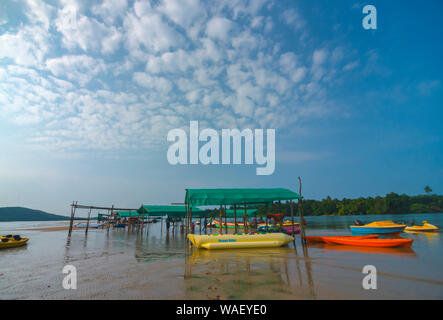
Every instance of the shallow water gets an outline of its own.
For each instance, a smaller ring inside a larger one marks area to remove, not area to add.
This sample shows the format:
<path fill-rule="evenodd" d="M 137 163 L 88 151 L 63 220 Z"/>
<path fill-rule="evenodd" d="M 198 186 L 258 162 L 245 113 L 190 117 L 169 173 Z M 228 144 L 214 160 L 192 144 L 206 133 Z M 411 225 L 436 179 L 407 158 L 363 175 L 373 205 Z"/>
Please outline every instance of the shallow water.
<path fill-rule="evenodd" d="M 415 239 L 411 249 L 394 249 L 362 248 L 345 246 L 311 245 L 304 250 L 297 236 L 296 251 L 293 244 L 280 248 L 207 251 L 202 250 L 185 250 L 185 238 L 178 228 L 167 233 L 161 223 L 146 225 L 142 230 L 112 229 L 90 229 L 86 237 L 84 230 L 74 230 L 69 242 L 66 230 L 54 232 L 19 230 L 23 229 L 62 226 L 67 222 L 12 222 L 0 224 L 0 234 L 18 234 L 31 239 L 26 247 L 0 250 L 0 299 L 268 299 L 443 299 L 443 238 L 441 233 L 415 234 L 403 233 L 401 237 Z M 366 222 L 391 219 L 395 221 L 426 220 L 443 228 L 443 214 L 348 217 L 306 217 L 308 235 L 350 235 L 348 227 L 357 218 Z M 362 267 L 369 264 L 377 267 L 377 290 L 363 290 L 362 285 Z M 62 270 L 67 263 L 77 267 L 78 284 L 76 290 L 65 290 L 62 286 L 63 275 Z"/>

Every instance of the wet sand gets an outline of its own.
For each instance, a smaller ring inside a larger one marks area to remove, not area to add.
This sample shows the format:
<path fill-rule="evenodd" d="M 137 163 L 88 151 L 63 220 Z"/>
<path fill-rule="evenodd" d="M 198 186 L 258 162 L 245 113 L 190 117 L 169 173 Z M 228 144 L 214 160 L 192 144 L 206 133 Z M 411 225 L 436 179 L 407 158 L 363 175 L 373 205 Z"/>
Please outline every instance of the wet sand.
<path fill-rule="evenodd" d="M 86 237 L 84 229 L 74 230 L 71 239 L 67 240 L 67 226 L 55 223 L 22 224 L 8 226 L 0 225 L 0 233 L 19 233 L 30 238 L 28 246 L 0 251 L 0 260 L 9 262 L 0 264 L 0 299 L 7 299 L 322 299 L 443 299 L 443 279 L 441 271 L 442 241 L 440 234 L 430 235 L 406 235 L 416 239 L 411 249 L 394 250 L 367 248 L 334 247 L 323 245 L 311 245 L 304 250 L 297 238 L 296 248 L 291 244 L 284 248 L 224 250 L 192 250 L 186 256 L 184 237 L 177 229 L 168 233 L 160 229 L 161 223 L 151 224 L 143 230 L 112 229 L 91 229 Z M 378 290 L 364 290 L 362 286 L 362 267 L 368 264 L 376 265 L 378 274 Z M 78 284 L 76 290 L 65 290 L 62 286 L 62 269 L 67 263 L 77 267 Z M 309 231 L 311 235 L 332 232 L 321 228 Z"/>

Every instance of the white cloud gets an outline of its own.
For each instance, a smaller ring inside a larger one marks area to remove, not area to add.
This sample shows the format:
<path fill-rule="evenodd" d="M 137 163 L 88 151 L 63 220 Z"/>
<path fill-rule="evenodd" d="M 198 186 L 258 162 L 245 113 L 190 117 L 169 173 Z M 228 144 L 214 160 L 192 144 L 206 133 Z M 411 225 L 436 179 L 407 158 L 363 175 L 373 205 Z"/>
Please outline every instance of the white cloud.
<path fill-rule="evenodd" d="M 146 6 L 135 10 L 136 14 L 129 14 L 125 17 L 124 26 L 128 52 L 129 51 L 132 55 L 134 53 L 139 59 L 141 50 L 145 49 L 149 52 L 157 53 L 158 52 L 163 52 L 170 49 L 181 46 L 183 44 L 183 40 L 182 36 L 165 22 L 160 14 L 150 11 L 150 8 Z"/>
<path fill-rule="evenodd" d="M 315 66 L 319 66 L 323 64 L 326 60 L 328 53 L 326 50 L 322 49 L 318 50 L 315 50 L 313 54 L 313 65 Z"/>
<path fill-rule="evenodd" d="M 31 23 L 41 23 L 44 27 L 45 30 L 48 30 L 49 28 L 51 17 L 54 11 L 54 7 L 40 0 L 26 0 L 25 3 L 28 8 L 25 12 L 26 16 L 30 19 Z"/>
<path fill-rule="evenodd" d="M 157 90 L 159 91 L 163 94 L 168 94 L 172 89 L 172 85 L 170 81 L 162 77 L 153 77 L 146 73 L 140 72 L 135 72 L 133 76 L 134 81 L 139 85 L 145 88 Z"/>
<path fill-rule="evenodd" d="M 124 15 L 125 15 L 128 4 L 128 0 L 104 0 L 101 4 L 93 6 L 91 10 L 95 15 L 99 16 L 108 24 L 113 24 L 118 18 L 123 19 Z"/>
<path fill-rule="evenodd" d="M 269 31 L 282 26 L 278 16 L 272 16 L 268 9 L 273 5 L 273 1 L 239 0 L 216 2 L 201 2 L 197 0 L 129 1 L 125 0 L 86 2 L 64 0 L 32 12 L 28 9 L 29 23 L 0 35 L 0 57 L 16 64 L 0 69 L 0 100 L 3 116 L 7 113 L 16 124 L 39 127 L 25 140 L 42 148 L 57 149 L 93 149 L 138 148 L 163 142 L 166 128 L 186 125 L 189 120 L 198 119 L 206 125 L 221 126 L 253 126 L 285 128 L 299 119 L 321 116 L 325 111 L 324 103 L 328 90 L 325 82 L 349 67 L 342 49 L 326 47 L 312 50 L 302 48 L 287 52 L 286 46 Z M 305 25 L 300 12 L 290 9 L 280 16 L 294 31 Z M 65 16 L 69 10 L 75 11 L 76 23 L 72 24 Z M 30 0 L 30 5 L 38 4 L 38 0 Z"/>
<path fill-rule="evenodd" d="M 64 77 L 70 80 L 75 81 L 83 85 L 90 81 L 96 75 L 105 71 L 106 67 L 102 60 L 98 60 L 86 55 L 66 55 L 59 58 L 48 59 L 46 62 L 46 68 L 52 72 L 55 76 L 60 77 Z"/>
<path fill-rule="evenodd" d="M 423 81 L 419 83 L 418 88 L 419 93 L 424 96 L 430 96 L 440 85 L 440 81 L 438 80 L 432 80 L 428 81 Z"/>
<path fill-rule="evenodd" d="M 45 30 L 39 26 L 25 26 L 16 33 L 5 33 L 0 36 L 0 58 L 8 58 L 21 65 L 30 66 L 38 66 L 42 63 L 45 56 L 48 52 L 50 47 L 49 43 L 49 39 Z"/>
<path fill-rule="evenodd" d="M 166 15 L 172 21 L 184 28 L 188 27 L 196 21 L 205 16 L 204 3 L 202 3 L 198 0 L 164 0 L 159 7 L 159 11 Z"/>
<path fill-rule="evenodd" d="M 294 8 L 286 10 L 282 13 L 282 18 L 283 20 L 287 25 L 294 26 L 296 30 L 302 29 L 306 24 L 306 22 L 302 17 Z"/>
<path fill-rule="evenodd" d="M 55 22 L 56 28 L 62 35 L 62 41 L 65 47 L 71 50 L 76 48 L 80 48 L 84 51 L 96 51 L 101 50 L 102 53 L 111 53 L 118 49 L 122 36 L 118 30 L 113 26 L 109 27 L 93 18 L 81 14 L 77 12 L 75 22 L 74 22 L 66 17 L 66 13 L 61 9 Z"/>
<path fill-rule="evenodd" d="M 343 68 L 344 71 L 349 71 L 354 69 L 359 66 L 360 62 L 358 59 L 357 60 L 347 63 Z"/>
<path fill-rule="evenodd" d="M 207 24 L 206 31 L 207 35 L 211 38 L 218 40 L 223 40 L 223 41 L 227 40 L 229 33 L 233 27 L 233 23 L 228 19 L 224 17 L 213 17 Z"/>

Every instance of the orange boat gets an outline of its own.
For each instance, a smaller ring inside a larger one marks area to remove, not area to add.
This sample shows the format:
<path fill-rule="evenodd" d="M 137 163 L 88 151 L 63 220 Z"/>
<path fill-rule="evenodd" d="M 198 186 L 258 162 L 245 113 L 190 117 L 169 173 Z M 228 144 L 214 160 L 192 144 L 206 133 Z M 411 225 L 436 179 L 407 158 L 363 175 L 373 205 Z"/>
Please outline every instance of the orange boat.
<path fill-rule="evenodd" d="M 413 239 L 366 239 L 356 239 L 353 237 L 328 237 L 323 240 L 328 244 L 332 244 L 349 245 L 354 246 L 377 247 L 385 247 L 383 248 L 392 247 L 409 247 L 412 245 Z"/>
<path fill-rule="evenodd" d="M 333 237 L 337 237 L 335 236 L 306 236 L 306 239 L 308 243 L 327 243 L 327 239 Z M 361 239 L 373 239 L 378 238 L 378 235 L 376 234 L 372 235 L 368 235 L 356 236 L 340 236 L 340 238 L 344 238 Z"/>

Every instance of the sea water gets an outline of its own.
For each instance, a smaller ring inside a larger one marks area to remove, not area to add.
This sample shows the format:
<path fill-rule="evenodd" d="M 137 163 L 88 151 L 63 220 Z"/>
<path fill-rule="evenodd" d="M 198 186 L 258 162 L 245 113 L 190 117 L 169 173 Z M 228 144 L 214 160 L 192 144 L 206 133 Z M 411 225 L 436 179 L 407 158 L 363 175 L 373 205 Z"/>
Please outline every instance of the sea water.
<path fill-rule="evenodd" d="M 400 237 L 415 239 L 411 248 L 388 249 L 323 245 L 313 245 L 303 248 L 297 235 L 295 244 L 280 248 L 221 250 L 190 249 L 179 227 L 166 231 L 164 223 L 147 224 L 141 229 L 90 229 L 86 236 L 84 229 L 74 230 L 70 239 L 66 229 L 68 222 L 1 222 L 0 234 L 17 234 L 31 238 L 25 247 L 0 250 L 0 299 L 266 299 L 443 299 L 443 238 L 440 232 L 420 234 L 401 233 Z M 443 229 L 443 214 L 407 214 L 409 215 L 333 216 L 305 217 L 307 224 L 306 229 L 307 235 L 350 235 L 349 226 L 356 219 L 366 222 L 381 220 L 407 221 L 414 220 L 419 224 L 423 219 Z M 362 283 L 364 276 L 362 270 L 365 265 L 374 265 L 377 271 L 377 290 L 363 290 Z M 77 271 L 77 290 L 65 290 L 62 285 L 64 275 L 62 271 L 65 265 L 74 265 Z M 201 229 L 197 225 L 194 232 L 199 233 Z"/>

